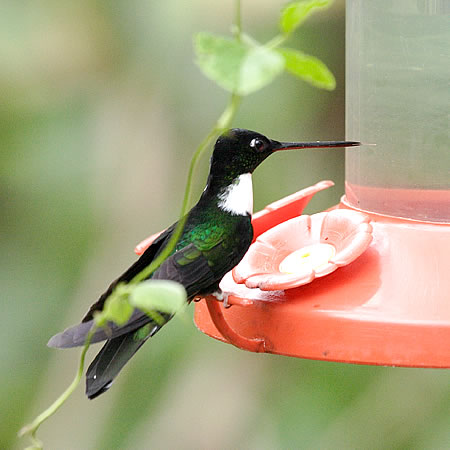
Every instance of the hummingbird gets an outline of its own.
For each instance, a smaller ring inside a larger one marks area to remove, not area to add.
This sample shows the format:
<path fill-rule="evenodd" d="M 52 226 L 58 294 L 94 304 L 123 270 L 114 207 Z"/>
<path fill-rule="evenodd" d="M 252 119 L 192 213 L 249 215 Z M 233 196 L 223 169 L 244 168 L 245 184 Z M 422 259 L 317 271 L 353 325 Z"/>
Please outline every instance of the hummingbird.
<path fill-rule="evenodd" d="M 186 290 L 188 303 L 198 296 L 214 295 L 218 300 L 225 300 L 228 295 L 220 290 L 219 284 L 224 275 L 236 266 L 247 251 L 253 239 L 253 230 L 251 220 L 253 205 L 252 172 L 271 154 L 282 150 L 358 146 L 360 142 L 348 141 L 283 142 L 272 140 L 255 131 L 235 128 L 225 131 L 216 141 L 210 162 L 210 169 L 205 188 L 198 201 L 188 213 L 182 234 L 172 253 L 149 278 L 156 280 L 171 280 L 182 284 Z M 90 343 L 107 341 L 86 371 L 86 395 L 91 400 L 108 390 L 119 372 L 143 344 L 171 319 L 171 314 L 160 312 L 158 324 L 148 315 L 136 308 L 127 322 L 122 327 L 112 322 L 105 328 L 97 328 Z M 66 348 L 84 345 L 86 337 L 94 323 L 94 313 L 102 309 L 107 299 L 119 283 L 128 283 L 157 257 L 169 240 L 177 224 L 175 223 L 158 236 L 135 263 L 116 279 L 91 307 L 80 323 L 52 337 L 48 343 L 49 347 Z"/>

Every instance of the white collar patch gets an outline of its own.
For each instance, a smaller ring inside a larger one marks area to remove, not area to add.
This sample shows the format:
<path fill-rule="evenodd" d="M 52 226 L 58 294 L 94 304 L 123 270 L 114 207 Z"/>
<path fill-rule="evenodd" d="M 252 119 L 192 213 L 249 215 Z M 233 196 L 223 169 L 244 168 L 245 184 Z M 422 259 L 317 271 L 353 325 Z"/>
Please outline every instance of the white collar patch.
<path fill-rule="evenodd" d="M 234 215 L 245 215 L 253 213 L 253 197 L 252 180 L 250 172 L 242 175 L 235 179 L 233 183 L 224 189 L 219 195 L 219 201 L 218 205 L 221 209 Z"/>

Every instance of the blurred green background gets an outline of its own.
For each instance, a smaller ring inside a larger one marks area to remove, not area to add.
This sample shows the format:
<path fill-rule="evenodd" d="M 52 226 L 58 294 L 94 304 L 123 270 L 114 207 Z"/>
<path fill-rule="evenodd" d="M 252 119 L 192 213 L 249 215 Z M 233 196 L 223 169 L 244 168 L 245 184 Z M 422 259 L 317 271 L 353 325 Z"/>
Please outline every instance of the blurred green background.
<path fill-rule="evenodd" d="M 227 32 L 233 16 L 233 2 L 131 0 L 127 2 L 99 0 L 21 2 L 16 0 L 2 0 L 0 10 L 0 165 L 2 314 L 0 368 L 0 449 L 23 448 L 27 440 L 16 441 L 17 429 L 48 405 L 70 382 L 78 365 L 79 350 L 59 351 L 45 347 L 49 336 L 76 322 L 109 283 L 136 258 L 132 250 L 137 242 L 173 222 L 179 213 L 190 155 L 225 106 L 227 95 L 203 76 L 193 62 L 191 35 L 197 31 Z M 83 386 L 38 433 L 48 449 L 154 449 L 450 448 L 450 387 L 448 371 L 382 368 L 318 362 L 271 355 L 249 354 L 201 335 L 190 320 L 175 320 L 136 355 L 107 394 L 91 402 L 84 397 Z M 266 89 L 245 99 L 234 125 L 259 131 L 278 140 L 335 139 L 344 138 L 344 1 L 336 1 L 333 7 L 307 21 L 290 44 L 322 59 L 334 72 L 339 87 L 333 92 L 319 91 L 284 74 Z M 306 210 L 313 213 L 337 202 L 343 192 L 344 152 L 323 151 L 276 155 L 257 170 L 254 177 L 255 209 L 325 178 L 335 180 L 336 187 L 318 195 Z M 283 1 L 244 0 L 244 28 L 263 41 L 277 33 L 277 17 Z M 195 195 L 200 194 L 208 171 L 206 158 L 196 179 Z"/>

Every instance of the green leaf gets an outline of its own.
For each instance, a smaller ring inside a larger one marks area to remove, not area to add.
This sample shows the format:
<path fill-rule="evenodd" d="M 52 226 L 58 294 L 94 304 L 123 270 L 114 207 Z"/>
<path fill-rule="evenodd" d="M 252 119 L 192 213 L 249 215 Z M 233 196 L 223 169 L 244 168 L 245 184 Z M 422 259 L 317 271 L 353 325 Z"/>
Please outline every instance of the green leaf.
<path fill-rule="evenodd" d="M 171 314 L 175 314 L 186 305 L 187 295 L 183 286 L 177 282 L 166 280 L 147 280 L 136 285 L 130 294 L 130 304 L 153 316 L 153 311 Z"/>
<path fill-rule="evenodd" d="M 333 90 L 336 85 L 335 77 L 323 62 L 317 58 L 293 49 L 283 48 L 278 50 L 285 60 L 285 67 L 288 72 L 305 81 L 317 87 L 329 90 Z"/>
<path fill-rule="evenodd" d="M 131 316 L 133 309 L 128 300 L 130 287 L 126 285 L 118 285 L 111 295 L 106 301 L 102 312 L 95 315 L 95 320 L 97 325 L 101 326 L 105 325 L 107 321 L 114 321 L 118 326 L 125 324 Z"/>
<path fill-rule="evenodd" d="M 239 84 L 237 91 L 241 95 L 246 95 L 260 89 L 274 80 L 277 76 L 283 72 L 284 68 L 284 59 L 275 50 L 271 50 L 265 47 L 259 46 L 250 49 L 247 54 L 241 66 Z"/>
<path fill-rule="evenodd" d="M 331 4 L 333 0 L 307 0 L 303 1 L 298 1 L 288 4 L 282 11 L 280 19 L 280 27 L 283 33 L 291 33 L 305 21 L 311 13 L 318 9 L 327 7 Z"/>
<path fill-rule="evenodd" d="M 198 33 L 194 39 L 194 43 L 197 59 L 197 63 L 207 77 L 217 82 L 220 86 L 229 91 L 235 91 L 238 84 L 240 66 L 246 54 L 246 47 L 236 41 L 220 37 L 207 33 Z"/>
<path fill-rule="evenodd" d="M 242 43 L 229 39 L 207 33 L 200 33 L 195 36 L 194 42 L 197 59 L 197 63 L 206 76 L 213 80 L 220 86 L 228 91 L 244 96 L 260 89 L 269 83 L 284 70 L 284 60 L 276 51 L 260 46 L 255 46 Z"/>

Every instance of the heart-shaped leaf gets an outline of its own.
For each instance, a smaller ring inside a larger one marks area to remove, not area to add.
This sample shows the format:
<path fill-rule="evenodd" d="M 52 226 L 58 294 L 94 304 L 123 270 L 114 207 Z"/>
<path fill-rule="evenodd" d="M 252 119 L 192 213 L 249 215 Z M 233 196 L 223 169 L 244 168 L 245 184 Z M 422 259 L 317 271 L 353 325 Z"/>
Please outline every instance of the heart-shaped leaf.
<path fill-rule="evenodd" d="M 303 1 L 298 1 L 288 4 L 282 11 L 280 19 L 280 27 L 283 33 L 290 33 L 302 24 L 308 17 L 312 13 L 316 10 L 319 9 L 328 7 L 332 2 L 332 0 L 307 0 Z"/>
<path fill-rule="evenodd" d="M 130 294 L 129 300 L 131 305 L 138 308 L 147 313 L 157 312 L 170 314 L 174 314 L 186 305 L 187 294 L 183 286 L 179 283 L 167 280 L 147 280 L 136 285 Z"/>
<path fill-rule="evenodd" d="M 206 33 L 198 33 L 195 38 L 195 49 L 197 57 L 197 63 L 207 77 L 213 80 L 220 86 L 228 91 L 244 96 L 262 88 L 270 82 L 284 70 L 284 59 L 275 51 L 262 46 L 245 44 L 234 40 Z"/>
<path fill-rule="evenodd" d="M 305 81 L 317 87 L 329 90 L 333 90 L 337 84 L 334 76 L 324 63 L 319 59 L 296 50 L 287 48 L 278 49 L 278 50 L 285 60 L 285 67 L 288 72 Z"/>
<path fill-rule="evenodd" d="M 122 283 L 117 286 L 116 288 L 106 301 L 103 310 L 93 315 L 98 326 L 104 326 L 109 321 L 115 322 L 118 326 L 125 324 L 129 319 L 133 311 L 133 307 L 129 304 L 128 297 L 130 287 Z"/>

